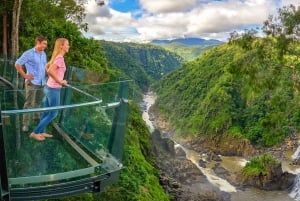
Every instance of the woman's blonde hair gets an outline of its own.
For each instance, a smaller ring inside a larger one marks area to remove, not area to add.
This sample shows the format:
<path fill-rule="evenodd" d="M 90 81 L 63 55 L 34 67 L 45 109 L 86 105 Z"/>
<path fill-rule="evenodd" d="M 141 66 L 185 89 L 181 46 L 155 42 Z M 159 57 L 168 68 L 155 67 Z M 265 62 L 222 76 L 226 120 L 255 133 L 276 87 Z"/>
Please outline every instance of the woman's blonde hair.
<path fill-rule="evenodd" d="M 55 44 L 51 58 L 49 62 L 49 64 L 52 64 L 57 56 L 60 52 L 61 51 L 61 47 L 63 46 L 66 41 L 69 41 L 65 38 L 58 38 L 57 40 L 56 38 Z"/>

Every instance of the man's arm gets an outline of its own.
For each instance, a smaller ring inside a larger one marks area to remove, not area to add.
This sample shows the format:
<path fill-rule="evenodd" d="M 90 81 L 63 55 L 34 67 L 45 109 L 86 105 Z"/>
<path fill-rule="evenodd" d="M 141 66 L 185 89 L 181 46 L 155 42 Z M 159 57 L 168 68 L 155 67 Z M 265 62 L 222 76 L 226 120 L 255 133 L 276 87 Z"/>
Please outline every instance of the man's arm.
<path fill-rule="evenodd" d="M 25 71 L 24 71 L 22 66 L 18 64 L 15 64 L 15 67 L 18 72 L 22 77 L 26 79 L 33 80 L 33 76 L 31 75 L 26 74 Z"/>

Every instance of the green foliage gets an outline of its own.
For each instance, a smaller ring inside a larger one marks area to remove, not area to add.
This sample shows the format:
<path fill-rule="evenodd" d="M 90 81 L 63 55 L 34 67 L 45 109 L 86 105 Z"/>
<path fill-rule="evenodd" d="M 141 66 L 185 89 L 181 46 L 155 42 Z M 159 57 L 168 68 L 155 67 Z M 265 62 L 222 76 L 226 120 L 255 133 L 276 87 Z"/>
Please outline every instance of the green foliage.
<path fill-rule="evenodd" d="M 158 94 L 156 105 L 162 113 L 168 114 L 169 119 L 180 133 L 198 135 L 234 134 L 241 135 L 249 139 L 254 143 L 264 146 L 271 146 L 280 142 L 291 133 L 299 132 L 299 88 L 300 68 L 299 15 L 300 9 L 292 6 L 279 10 L 278 18 L 271 17 L 265 22 L 263 30 L 268 36 L 264 38 L 256 37 L 257 30 L 247 30 L 242 34 L 232 33 L 228 43 L 209 50 L 193 61 L 186 64 L 181 68 L 165 77 L 152 87 Z"/>
<path fill-rule="evenodd" d="M 115 185 L 108 187 L 106 191 L 96 196 L 95 200 L 108 201 L 114 200 L 125 201 L 167 201 L 169 198 L 160 185 L 157 177 L 158 173 L 156 169 L 154 168 L 151 153 L 151 147 L 149 139 L 150 133 L 141 117 L 141 113 L 139 107 L 136 105 L 131 105 L 130 110 L 128 115 L 127 126 L 123 163 L 125 167 L 121 172 L 120 181 Z"/>
<path fill-rule="evenodd" d="M 298 82 L 295 82 L 296 72 L 282 65 L 281 61 L 277 59 L 275 52 L 274 43 L 269 39 L 255 39 L 251 45 L 251 49 L 246 49 L 239 46 L 226 44 L 210 49 L 195 60 L 187 63 L 177 71 L 171 73 L 155 84 L 153 88 L 158 94 L 156 105 L 161 112 L 168 114 L 169 118 L 179 133 L 208 136 L 225 133 L 232 133 L 233 128 L 239 128 L 239 133 L 250 140 L 254 143 L 264 146 L 270 146 L 279 143 L 288 135 L 299 129 L 298 118 L 299 103 Z"/>
<path fill-rule="evenodd" d="M 163 45 L 160 46 L 181 56 L 186 61 L 191 61 L 195 59 L 200 56 L 203 52 L 215 46 L 213 45 L 206 45 L 200 46 L 202 45 L 196 46 L 187 46 L 180 43 L 173 43 L 169 44 Z"/>
<path fill-rule="evenodd" d="M 124 72 L 126 76 L 136 81 L 137 85 L 143 90 L 146 91 L 150 83 L 161 78 L 162 76 L 172 71 L 180 66 L 182 61 L 181 57 L 174 53 L 167 51 L 164 49 L 157 46 L 146 44 L 122 43 L 109 42 L 105 41 L 99 41 L 105 50 L 105 54 L 108 59 L 109 66 L 113 67 L 115 69 L 120 69 Z"/>
<path fill-rule="evenodd" d="M 80 5 L 76 6 L 74 5 L 74 1 L 62 1 L 60 5 L 58 6 L 56 1 L 50 1 L 41 0 L 37 1 L 24 1 L 22 8 L 20 24 L 20 54 L 27 49 L 34 47 L 34 40 L 37 35 L 44 35 L 48 40 L 48 47 L 46 51 L 48 58 L 50 59 L 55 41 L 58 37 L 64 37 L 68 39 L 71 47 L 69 52 L 66 56 L 66 63 L 70 66 L 76 66 L 101 73 L 109 74 L 112 79 L 116 79 L 116 71 L 108 68 L 107 61 L 105 57 L 103 49 L 99 43 L 92 39 L 84 38 L 79 29 L 80 25 L 65 19 L 73 19 L 75 15 L 79 20 L 74 20 L 79 23 L 82 13 L 82 9 Z M 35 15 L 38 9 L 40 15 Z"/>
<path fill-rule="evenodd" d="M 243 173 L 245 177 L 249 177 L 258 176 L 261 174 L 267 174 L 271 167 L 275 167 L 279 165 L 280 165 L 280 163 L 274 159 L 271 155 L 267 154 L 263 154 L 265 155 L 258 156 L 251 159 L 242 170 Z"/>

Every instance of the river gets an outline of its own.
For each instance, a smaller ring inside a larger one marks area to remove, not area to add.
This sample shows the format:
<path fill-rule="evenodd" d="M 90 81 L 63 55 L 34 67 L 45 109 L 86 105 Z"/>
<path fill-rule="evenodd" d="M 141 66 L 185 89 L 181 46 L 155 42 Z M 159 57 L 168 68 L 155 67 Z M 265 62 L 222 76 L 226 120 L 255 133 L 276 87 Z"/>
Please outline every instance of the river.
<path fill-rule="evenodd" d="M 209 182 L 217 187 L 222 191 L 227 192 L 231 194 L 231 201 L 296 201 L 300 201 L 300 192 L 298 192 L 298 186 L 300 186 L 299 182 L 295 183 L 295 187 L 291 193 L 287 191 L 265 191 L 254 188 L 247 188 L 244 190 L 239 190 L 234 186 L 228 182 L 228 181 L 218 177 L 210 167 L 209 163 L 206 168 L 204 168 L 199 166 L 199 160 L 203 158 L 203 156 L 196 152 L 192 150 L 190 150 L 175 142 L 175 148 L 180 147 L 186 154 L 187 159 L 194 163 L 196 167 L 200 169 L 202 173 L 206 176 Z M 148 126 L 151 133 L 156 129 L 155 119 L 149 114 L 149 108 L 155 103 L 156 97 L 154 93 L 149 92 L 143 96 L 143 102 L 141 103 L 141 107 L 143 111 L 142 118 Z M 222 160 L 221 165 L 229 171 L 235 171 L 241 169 L 247 162 L 244 158 L 240 157 L 228 157 L 220 156 Z M 300 172 L 300 168 L 294 168 L 288 164 L 283 164 L 283 169 L 289 172 L 296 174 Z M 295 152 L 292 157 L 295 157 Z M 298 179 L 300 182 L 300 175 Z"/>

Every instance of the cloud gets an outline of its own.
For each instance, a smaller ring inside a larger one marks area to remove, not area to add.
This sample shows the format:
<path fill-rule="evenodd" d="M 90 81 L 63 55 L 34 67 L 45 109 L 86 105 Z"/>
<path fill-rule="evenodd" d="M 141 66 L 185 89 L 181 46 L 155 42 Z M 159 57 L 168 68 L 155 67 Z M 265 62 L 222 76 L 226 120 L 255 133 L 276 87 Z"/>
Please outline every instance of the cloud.
<path fill-rule="evenodd" d="M 269 15 L 276 13 L 278 6 L 287 5 L 300 0 L 285 0 L 281 1 L 277 0 L 222 0 L 224 1 L 194 0 L 139 0 L 140 6 L 140 10 L 136 10 L 132 12 L 121 12 L 111 9 L 109 5 L 100 8 L 96 6 L 94 0 L 90 0 L 87 9 L 87 16 L 86 20 L 89 25 L 89 30 L 90 34 L 99 39 L 124 41 L 143 42 L 155 39 L 162 39 L 177 38 L 187 36 L 218 39 L 221 40 L 227 40 L 230 32 L 235 31 L 242 30 L 248 27 L 253 27 L 262 25 Z"/>
<path fill-rule="evenodd" d="M 300 1 L 298 0 L 282 0 L 282 6 L 288 6 L 292 4 L 296 6 L 300 6 Z"/>
<path fill-rule="evenodd" d="M 140 0 L 141 7 L 147 11 L 151 13 L 155 13 L 156 14 L 160 13 L 175 12 L 183 11 L 188 10 L 192 8 L 196 5 L 198 1 L 196 0 L 172 0 Z"/>

